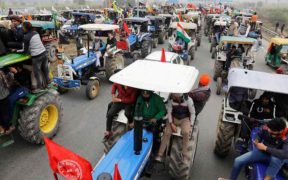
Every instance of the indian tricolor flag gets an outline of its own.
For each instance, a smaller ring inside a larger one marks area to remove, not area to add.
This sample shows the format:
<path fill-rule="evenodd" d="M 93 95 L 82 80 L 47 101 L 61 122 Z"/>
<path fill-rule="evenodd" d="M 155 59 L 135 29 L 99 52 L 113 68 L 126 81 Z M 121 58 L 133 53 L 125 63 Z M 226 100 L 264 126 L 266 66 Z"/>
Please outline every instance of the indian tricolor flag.
<path fill-rule="evenodd" d="M 184 29 L 181 25 L 180 23 L 177 23 L 176 35 L 181 38 L 187 43 L 188 43 L 192 40 L 190 38 Z"/>

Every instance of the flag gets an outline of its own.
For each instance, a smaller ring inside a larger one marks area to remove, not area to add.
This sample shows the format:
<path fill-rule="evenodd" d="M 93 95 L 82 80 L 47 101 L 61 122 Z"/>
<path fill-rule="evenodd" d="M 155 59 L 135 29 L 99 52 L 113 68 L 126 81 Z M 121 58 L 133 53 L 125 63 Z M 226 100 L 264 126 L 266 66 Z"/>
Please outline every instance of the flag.
<path fill-rule="evenodd" d="M 166 59 L 165 52 L 164 48 L 162 48 L 161 62 L 166 62 Z"/>
<path fill-rule="evenodd" d="M 29 21 L 33 20 L 32 19 L 31 15 L 28 15 L 27 20 Z"/>
<path fill-rule="evenodd" d="M 57 11 L 54 7 L 53 5 L 51 9 L 53 12 L 57 12 Z"/>
<path fill-rule="evenodd" d="M 116 163 L 114 167 L 114 176 L 113 180 L 122 180 L 118 167 L 118 163 Z"/>
<path fill-rule="evenodd" d="M 51 140 L 47 138 L 44 139 L 48 155 L 50 166 L 54 173 L 55 179 L 57 179 L 57 174 L 58 174 L 62 175 L 65 179 L 72 180 L 70 179 L 77 180 L 81 180 L 83 179 L 88 180 L 92 180 L 92 174 L 91 176 L 92 168 L 92 167 L 90 163 L 86 160 L 78 155 L 67 149 L 57 144 Z"/>
<path fill-rule="evenodd" d="M 177 36 L 181 38 L 187 43 L 188 43 L 192 40 L 190 38 L 184 29 L 179 22 L 178 24 L 177 22 L 176 35 Z"/>
<path fill-rule="evenodd" d="M 131 33 L 126 22 L 124 22 L 123 25 L 124 31 L 127 33 L 128 37 Z"/>
<path fill-rule="evenodd" d="M 181 12 L 180 11 L 177 15 L 176 20 L 176 22 L 184 22 Z"/>

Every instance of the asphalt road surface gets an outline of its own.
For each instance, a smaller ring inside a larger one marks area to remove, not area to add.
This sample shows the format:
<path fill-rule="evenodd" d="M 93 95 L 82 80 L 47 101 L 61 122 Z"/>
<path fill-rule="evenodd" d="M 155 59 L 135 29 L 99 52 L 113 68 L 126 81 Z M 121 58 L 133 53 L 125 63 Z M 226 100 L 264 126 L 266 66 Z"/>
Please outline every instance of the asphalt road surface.
<path fill-rule="evenodd" d="M 105 128 L 105 115 L 107 106 L 111 99 L 111 85 L 103 77 L 100 93 L 96 99 L 91 101 L 86 99 L 84 88 L 79 91 L 73 91 L 61 96 L 64 107 L 64 115 L 59 132 L 53 140 L 71 150 L 90 161 L 94 167 L 103 154 L 103 146 L 101 142 Z M 216 85 L 213 81 L 211 85 L 212 91 L 212 95 L 205 108 L 199 116 L 200 126 L 200 133 L 195 162 L 192 171 L 192 179 L 197 180 L 215 180 L 219 177 L 228 177 L 234 159 L 237 154 L 232 152 L 224 159 L 217 158 L 214 154 L 213 151 L 215 141 L 217 120 L 221 105 L 222 96 L 215 95 L 215 89 Z M 16 143 L 6 148 L 0 150 L 0 179 L 5 180 L 53 180 L 53 175 L 49 166 L 45 146 L 38 146 L 32 145 L 26 142 L 15 132 L 15 137 Z M 210 45 L 206 37 L 202 36 L 202 45 L 197 49 L 195 60 L 191 63 L 198 68 L 200 73 L 209 73 L 212 77 L 214 61 L 211 57 L 209 50 Z M 266 66 L 264 61 L 265 49 L 261 49 L 257 56 L 255 69 L 260 71 L 273 72 L 270 68 Z M 164 171 L 160 171 L 153 175 L 151 179 L 170 179 L 168 173 Z M 163 46 L 158 46 L 157 51 L 163 47 L 167 49 L 167 43 Z"/>

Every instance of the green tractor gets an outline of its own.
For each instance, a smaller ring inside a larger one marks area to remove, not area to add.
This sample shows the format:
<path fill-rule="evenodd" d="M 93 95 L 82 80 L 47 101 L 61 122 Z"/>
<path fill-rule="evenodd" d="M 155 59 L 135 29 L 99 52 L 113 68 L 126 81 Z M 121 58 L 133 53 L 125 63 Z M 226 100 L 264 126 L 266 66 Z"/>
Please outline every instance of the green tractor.
<path fill-rule="evenodd" d="M 52 138 L 56 135 L 63 115 L 62 103 L 60 99 L 56 90 L 51 86 L 48 89 L 37 94 L 32 94 L 27 91 L 21 98 L 15 98 L 18 100 L 12 104 L 13 108 L 12 119 L 10 120 L 11 124 L 15 126 L 18 130 L 19 134 L 27 141 L 33 144 L 43 144 L 44 137 Z M 14 53 L 9 53 L 0 57 L 0 69 L 11 67 L 21 67 L 29 61 L 31 57 L 29 55 Z M 5 147 L 9 145 L 14 143 L 13 133 L 9 135 L 0 135 L 0 146 Z M 11 93 L 8 99 L 13 94 Z"/>

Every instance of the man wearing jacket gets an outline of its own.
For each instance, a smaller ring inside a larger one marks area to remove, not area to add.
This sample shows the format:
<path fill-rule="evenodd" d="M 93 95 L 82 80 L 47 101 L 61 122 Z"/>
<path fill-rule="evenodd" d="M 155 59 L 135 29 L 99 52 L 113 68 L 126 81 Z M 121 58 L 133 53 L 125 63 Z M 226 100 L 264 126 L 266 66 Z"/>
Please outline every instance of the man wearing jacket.
<path fill-rule="evenodd" d="M 177 133 L 177 127 L 178 125 L 181 129 L 181 133 L 183 137 L 182 152 L 182 162 L 184 163 L 188 163 L 190 158 L 188 154 L 188 150 L 189 136 L 192 130 L 192 127 L 194 123 L 195 119 L 195 111 L 193 101 L 190 97 L 185 98 L 183 94 L 179 94 L 175 93 L 170 96 L 172 96 L 171 100 L 168 101 L 168 121 L 161 144 L 158 154 L 155 160 L 161 162 L 164 154 L 164 152 L 170 139 L 172 133 Z"/>
<path fill-rule="evenodd" d="M 133 112 L 135 101 L 136 101 L 137 91 L 136 89 L 126 86 L 114 83 L 112 86 L 112 92 L 111 90 L 112 96 L 112 101 L 109 105 L 108 107 L 108 111 L 106 117 L 107 117 L 106 126 L 106 131 L 104 135 L 104 140 L 106 140 L 110 138 L 112 134 L 111 130 L 114 117 L 123 109 L 125 109 L 125 115 L 128 119 L 130 125 L 133 121 Z"/>
<path fill-rule="evenodd" d="M 252 151 L 246 153 L 240 156 L 235 159 L 232 171 L 230 175 L 230 180 L 236 180 L 240 172 L 242 167 L 251 164 L 259 162 L 268 161 L 269 165 L 266 170 L 266 172 L 264 180 L 271 180 L 276 177 L 283 164 L 288 162 L 288 136 L 287 132 L 286 123 L 283 119 L 275 118 L 267 123 L 258 134 L 256 138 L 253 143 L 255 147 Z M 224 178 L 218 178 L 222 180 Z"/>

